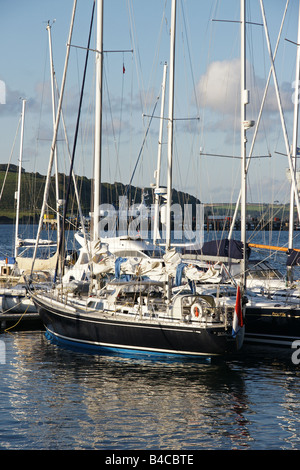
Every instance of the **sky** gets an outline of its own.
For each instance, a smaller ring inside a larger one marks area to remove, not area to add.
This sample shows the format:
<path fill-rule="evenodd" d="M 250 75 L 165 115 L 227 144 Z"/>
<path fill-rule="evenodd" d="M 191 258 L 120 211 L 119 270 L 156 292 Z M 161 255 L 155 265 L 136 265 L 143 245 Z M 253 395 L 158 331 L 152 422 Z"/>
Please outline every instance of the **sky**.
<path fill-rule="evenodd" d="M 176 189 L 193 194 L 203 202 L 235 202 L 240 188 L 240 53 L 240 0 L 177 0 L 174 127 L 173 184 Z M 155 182 L 154 174 L 157 164 L 158 140 L 161 104 L 161 89 L 164 62 L 169 63 L 171 0 L 104 0 L 104 71 L 102 161 L 102 182 L 118 181 L 146 187 Z M 53 129 L 47 22 L 51 25 L 54 68 L 58 89 L 61 85 L 73 4 L 73 0 L 0 0 L 0 138 L 0 163 L 19 163 L 19 133 L 16 137 L 23 99 L 26 99 L 23 163 L 25 170 L 46 174 L 48 166 Z M 289 186 L 286 176 L 288 164 L 274 83 L 271 79 L 265 107 L 255 143 L 248 176 L 248 201 L 253 202 L 289 202 Z M 84 64 L 93 4 L 93 0 L 78 0 L 63 104 L 63 116 L 71 154 L 72 153 Z M 256 121 L 270 67 L 270 63 L 259 0 L 248 0 L 246 4 L 247 26 L 246 38 L 247 86 L 250 92 L 250 102 L 247 106 L 247 118 Z M 290 0 L 275 64 L 288 139 L 292 144 L 293 120 L 293 103 L 296 57 L 299 2 Z M 93 173 L 94 97 L 94 52 L 90 51 L 75 162 L 75 173 L 91 178 Z M 265 0 L 264 5 L 272 50 L 274 50 L 286 3 L 286 0 Z M 57 146 L 60 171 L 69 174 L 69 160 L 64 130 L 61 124 Z M 167 135 L 166 120 L 164 120 L 161 184 L 166 186 Z M 254 128 L 247 133 L 249 151 L 254 133 Z M 95 47 L 95 28 L 93 26 L 91 48 Z M 164 116 L 168 110 L 168 80 Z"/>

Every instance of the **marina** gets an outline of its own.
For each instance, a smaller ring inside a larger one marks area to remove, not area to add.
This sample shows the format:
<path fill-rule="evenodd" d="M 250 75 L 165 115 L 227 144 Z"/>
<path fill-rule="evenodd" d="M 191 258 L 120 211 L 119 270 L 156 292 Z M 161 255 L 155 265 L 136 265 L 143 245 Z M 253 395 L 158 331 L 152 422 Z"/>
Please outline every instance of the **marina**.
<path fill-rule="evenodd" d="M 193 75 L 187 24 L 187 5 L 179 0 L 171 0 L 155 8 L 163 10 L 158 61 L 161 81 L 149 74 L 149 95 L 140 100 L 143 109 L 142 120 L 135 116 L 137 105 L 127 105 L 138 91 L 143 95 L 133 2 L 127 2 L 130 34 L 123 37 L 121 49 L 109 49 L 115 42 L 108 25 L 115 25 L 115 13 L 105 0 L 94 0 L 84 12 L 81 1 L 73 0 L 63 25 L 66 41 L 60 85 L 56 82 L 55 50 L 52 46 L 54 20 L 45 21 L 48 65 L 48 120 L 47 159 L 39 158 L 39 172 L 45 170 L 45 176 L 23 170 L 23 155 L 30 140 L 25 123 L 33 110 L 27 97 L 20 100 L 21 115 L 13 145 L 19 135 L 18 165 L 1 167 L 0 217 L 3 222 L 15 212 L 14 224 L 0 224 L 0 422 L 0 450 L 101 450 L 104 464 L 142 465 L 139 457 L 122 458 L 117 451 L 167 451 L 171 454 L 150 454 L 157 464 L 177 463 L 178 448 L 188 452 L 189 463 L 199 463 L 199 450 L 299 450 L 300 412 L 298 405 L 300 350 L 300 231 L 299 173 L 297 169 L 298 102 L 293 97 L 293 107 L 281 99 L 274 62 L 289 4 L 287 0 L 273 57 L 267 20 L 270 7 L 260 0 L 256 9 L 245 0 L 238 0 L 237 59 L 209 60 L 196 85 L 193 77 L 183 87 L 183 70 L 176 60 L 188 61 Z M 251 67 L 261 53 L 257 34 L 248 42 L 250 29 L 260 26 L 266 51 L 261 63 L 270 56 L 269 75 L 257 81 Z M 293 32 L 299 36 L 289 57 L 295 78 L 295 88 L 300 88 L 300 5 L 298 1 L 298 25 L 293 17 Z M 285 171 L 275 178 L 275 192 L 270 192 L 265 159 L 284 157 Z M 221 117 L 220 111 L 228 97 L 209 75 L 219 66 L 227 81 L 230 98 Z M 282 136 L 263 120 L 264 105 L 270 120 L 270 109 L 278 111 Z M 272 199 L 271 204 L 248 203 L 260 178 L 263 182 L 259 197 Z M 215 9 L 210 27 L 219 31 L 231 20 L 223 20 Z M 92 174 L 92 179 L 78 177 L 79 156 Z M 78 91 L 74 94 L 74 55 L 77 63 Z M 212 194 L 231 203 L 208 203 Z M 10 197 L 4 196 L 6 183 L 14 197 L 13 212 Z M 195 90 L 192 98 L 181 99 L 190 86 Z M 252 155 L 256 139 L 264 153 Z M 177 113 L 183 104 L 189 117 L 179 117 Z M 217 120 L 216 135 L 211 135 L 213 114 Z M 231 165 L 216 164 L 216 160 L 231 158 Z M 208 153 L 204 142 L 209 135 L 208 145 L 219 150 Z M 201 107 L 210 114 L 206 122 L 199 112 Z M 122 67 L 116 81 L 115 63 Z M 0 95 L 0 103 L 6 105 L 6 96 Z M 269 141 L 277 142 L 271 154 Z M 186 191 L 173 190 L 182 183 Z M 282 196 L 279 179 L 287 192 Z M 81 197 L 89 187 L 90 197 Z M 74 95 L 70 113 L 70 93 Z M 43 125 L 39 122 L 39 142 Z M 222 198 L 226 188 L 231 195 Z M 22 224 L 28 214 L 29 225 Z M 266 100 L 269 90 L 273 101 Z M 286 127 L 292 130 L 290 141 Z M 281 143 L 286 152 L 277 150 Z M 231 145 L 231 155 L 224 154 Z"/>

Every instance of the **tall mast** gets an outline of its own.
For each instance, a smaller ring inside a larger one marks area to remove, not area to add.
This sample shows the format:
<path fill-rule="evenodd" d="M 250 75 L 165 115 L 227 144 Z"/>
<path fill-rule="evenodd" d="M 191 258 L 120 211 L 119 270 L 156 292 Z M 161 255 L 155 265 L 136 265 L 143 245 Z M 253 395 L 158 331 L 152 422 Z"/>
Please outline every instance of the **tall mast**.
<path fill-rule="evenodd" d="M 241 30 L 241 240 L 243 244 L 243 263 L 242 267 L 243 277 L 243 288 L 246 288 L 246 188 L 247 177 L 246 160 L 246 106 L 249 101 L 249 93 L 246 87 L 246 57 L 245 36 L 246 32 L 245 15 L 245 0 L 241 0 L 240 4 L 241 6 L 240 16 Z"/>
<path fill-rule="evenodd" d="M 20 141 L 19 162 L 18 183 L 18 187 L 16 195 L 17 203 L 16 212 L 16 216 L 15 239 L 15 243 L 14 256 L 17 257 L 18 253 L 18 248 L 19 242 L 18 240 L 19 222 L 20 200 L 21 184 L 22 162 L 23 152 L 24 128 L 25 116 L 25 109 L 26 101 L 24 98 L 22 101 L 22 113 L 21 130 Z"/>
<path fill-rule="evenodd" d="M 168 163 L 167 194 L 167 206 L 166 241 L 166 249 L 170 249 L 171 239 L 171 214 L 172 192 L 172 169 L 173 147 L 173 128 L 174 106 L 174 83 L 175 61 L 175 47 L 176 25 L 176 0 L 172 0 L 171 17 L 171 29 L 170 52 L 170 62 L 169 85 L 169 101 L 168 124 Z"/>
<path fill-rule="evenodd" d="M 96 58 L 96 83 L 95 126 L 95 138 L 94 161 L 94 193 L 93 210 L 94 214 L 93 219 L 93 239 L 96 240 L 99 236 L 100 205 L 101 203 L 101 158 L 102 136 L 102 86 L 103 64 L 103 0 L 97 0 L 97 19 Z"/>
<path fill-rule="evenodd" d="M 53 59 L 52 46 L 51 27 L 48 21 L 47 27 L 49 43 L 49 52 L 50 66 L 51 82 L 52 104 L 53 127 L 53 131 L 55 127 L 56 115 L 55 92 L 54 79 L 54 70 Z M 58 165 L 57 150 L 57 146 L 55 146 L 54 154 L 55 172 L 55 181 L 56 203 L 56 209 L 57 231 L 57 250 L 59 246 L 59 239 L 61 234 L 60 227 L 59 201 L 59 195 L 58 172 Z"/>
<path fill-rule="evenodd" d="M 57 137 L 61 114 L 62 105 L 66 80 L 70 51 L 74 23 L 77 1 L 78 0 L 74 0 L 71 21 L 68 39 L 67 46 L 67 50 L 64 67 L 62 83 L 57 110 L 54 131 L 52 139 L 49 161 L 43 200 L 37 233 L 35 249 L 34 248 L 33 260 L 31 270 L 31 274 L 32 274 L 36 257 L 39 240 L 42 228 L 43 220 L 43 216 L 45 212 L 50 184 L 50 180 L 56 143 Z"/>
<path fill-rule="evenodd" d="M 296 66 L 295 89 L 296 90 L 294 102 L 294 112 L 293 129 L 292 152 L 292 158 L 293 164 L 294 176 L 296 179 L 296 170 L 297 148 L 298 126 L 299 103 L 298 92 L 299 88 L 299 84 L 300 76 L 299 78 L 300 70 L 300 1 L 299 3 L 298 26 L 297 47 Z M 294 212 L 295 194 L 292 186 L 291 185 L 290 203 L 289 226 L 289 233 L 288 248 L 291 249 L 293 248 L 293 234 L 294 216 Z"/>
<path fill-rule="evenodd" d="M 156 180 L 155 206 L 154 223 L 153 243 L 155 244 L 157 240 L 158 236 L 159 226 L 159 197 L 160 179 L 161 165 L 162 143 L 163 135 L 164 117 L 165 95 L 167 68 L 167 63 L 164 64 L 162 87 L 161 104 L 160 126 L 159 133 L 158 147 L 157 164 L 157 168 L 155 176 Z"/>
<path fill-rule="evenodd" d="M 296 175 L 295 175 L 293 162 L 291 156 L 291 151 L 288 139 L 287 131 L 282 106 L 279 90 L 278 82 L 276 74 L 274 62 L 274 58 L 272 52 L 266 19 L 263 2 L 263 0 L 260 0 L 261 9 L 263 21 L 267 43 L 268 50 L 271 62 L 271 66 L 275 88 L 276 96 L 278 103 L 282 128 L 283 132 L 286 151 L 288 157 L 292 188 L 297 208 L 298 213 L 298 217 L 300 217 L 300 201 L 299 196 L 297 190 L 297 186 Z"/>
<path fill-rule="evenodd" d="M 248 172 L 249 167 L 255 142 L 259 127 L 264 106 L 271 77 L 272 73 L 272 66 L 270 69 L 265 87 L 263 96 L 259 112 L 257 119 L 257 124 L 254 133 L 247 161 L 246 171 Z M 240 205 L 241 197 L 241 190 L 239 194 L 231 224 L 230 230 L 228 236 L 229 239 L 231 239 L 233 234 L 233 230 L 237 216 L 238 209 Z M 274 61 L 276 56 L 278 47 L 280 42 L 281 35 L 289 2 L 289 0 L 287 0 L 278 36 L 274 53 Z M 254 120 L 253 122 L 249 125 L 254 125 Z"/>

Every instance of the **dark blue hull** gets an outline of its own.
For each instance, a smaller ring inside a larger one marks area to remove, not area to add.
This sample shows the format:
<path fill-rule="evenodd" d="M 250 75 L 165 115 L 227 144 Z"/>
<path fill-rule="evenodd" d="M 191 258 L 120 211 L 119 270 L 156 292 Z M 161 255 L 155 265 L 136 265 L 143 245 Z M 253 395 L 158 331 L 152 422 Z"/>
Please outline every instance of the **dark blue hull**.
<path fill-rule="evenodd" d="M 300 340 L 300 309 L 296 307 L 294 308 L 286 307 L 264 308 L 252 306 L 246 307 L 245 324 L 245 343 L 278 347 L 291 348 L 293 343 Z"/>
<path fill-rule="evenodd" d="M 222 355 L 235 349 L 235 341 L 224 329 L 217 326 L 204 328 L 181 325 L 167 325 L 151 321 L 122 320 L 115 317 L 105 318 L 97 313 L 71 312 L 52 306 L 35 297 L 34 302 L 45 326 L 51 336 L 61 342 L 65 342 L 84 348 L 102 351 L 110 349 L 115 350 L 143 352 L 159 354 L 187 356 L 205 356 Z"/>

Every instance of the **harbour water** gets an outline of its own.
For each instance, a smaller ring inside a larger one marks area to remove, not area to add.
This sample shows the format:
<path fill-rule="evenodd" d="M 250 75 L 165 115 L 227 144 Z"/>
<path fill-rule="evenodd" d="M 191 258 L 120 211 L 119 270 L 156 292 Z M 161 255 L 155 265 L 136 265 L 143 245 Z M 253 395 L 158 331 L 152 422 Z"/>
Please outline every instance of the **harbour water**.
<path fill-rule="evenodd" d="M 226 360 L 195 362 L 179 362 L 155 361 L 148 358 L 137 359 L 113 355 L 99 356 L 62 348 L 48 341 L 43 331 L 26 331 L 20 332 L 12 330 L 0 336 L 0 450 L 101 450 L 106 452 L 131 451 L 186 451 L 190 453 L 205 450 L 300 450 L 300 364 L 292 360 L 293 351 L 283 352 L 279 350 L 266 351 L 250 350 Z M 11 244 L 11 227 L 0 226 L 1 252 Z"/>

